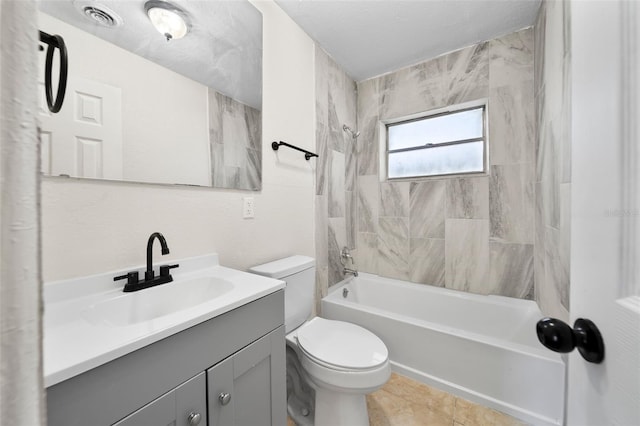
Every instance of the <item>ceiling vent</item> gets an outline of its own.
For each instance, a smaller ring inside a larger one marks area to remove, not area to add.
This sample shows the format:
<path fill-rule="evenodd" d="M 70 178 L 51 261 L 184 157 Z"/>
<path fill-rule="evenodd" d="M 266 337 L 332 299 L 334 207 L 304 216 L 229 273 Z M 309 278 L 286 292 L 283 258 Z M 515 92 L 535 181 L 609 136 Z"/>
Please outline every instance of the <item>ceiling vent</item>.
<path fill-rule="evenodd" d="M 88 1 L 74 1 L 77 10 L 94 23 L 98 24 L 101 26 L 110 28 L 120 26 L 123 24 L 122 18 L 116 13 L 108 7 L 94 1 Z"/>

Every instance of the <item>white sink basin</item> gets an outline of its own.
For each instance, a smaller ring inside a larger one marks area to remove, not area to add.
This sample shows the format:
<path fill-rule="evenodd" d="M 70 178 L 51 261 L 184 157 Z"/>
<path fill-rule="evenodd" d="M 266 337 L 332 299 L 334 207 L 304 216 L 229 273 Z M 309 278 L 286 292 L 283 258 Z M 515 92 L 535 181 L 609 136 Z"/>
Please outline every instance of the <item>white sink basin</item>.
<path fill-rule="evenodd" d="M 230 292 L 234 286 L 230 281 L 211 277 L 202 277 L 189 280 L 176 281 L 129 293 L 122 293 L 116 297 L 93 304 L 84 309 L 81 314 L 83 318 L 94 324 L 102 324 L 110 326 L 126 326 L 156 319 L 185 309 L 189 309 Z"/>
<path fill-rule="evenodd" d="M 46 387 L 51 386 L 207 320 L 211 320 L 236 308 L 284 288 L 284 282 L 220 266 L 217 254 L 175 260 L 181 266 L 172 272 L 173 282 L 129 293 L 122 293 L 123 282 L 114 282 L 113 277 L 122 275 L 130 271 L 144 272 L 145 265 L 45 284 L 44 346 L 44 378 Z"/>

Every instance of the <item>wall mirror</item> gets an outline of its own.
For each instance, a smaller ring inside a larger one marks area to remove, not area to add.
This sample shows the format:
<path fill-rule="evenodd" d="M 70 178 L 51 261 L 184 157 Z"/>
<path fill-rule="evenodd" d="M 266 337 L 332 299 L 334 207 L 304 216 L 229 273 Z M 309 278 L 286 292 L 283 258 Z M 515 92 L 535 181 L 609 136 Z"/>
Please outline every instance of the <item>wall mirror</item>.
<path fill-rule="evenodd" d="M 247 0 L 208 1 L 204 0 L 125 0 L 40 0 L 39 5 L 39 29 L 47 33 L 61 35 L 67 45 L 69 65 L 67 91 L 61 111 L 53 115 L 47 110 L 43 87 L 45 53 L 41 52 L 41 85 L 40 132 L 42 144 L 42 170 L 45 175 L 128 181 L 133 182 L 191 185 L 254 190 L 261 190 L 262 18 L 261 13 Z M 148 10 L 152 3 L 177 9 L 185 19 L 187 34 L 168 40 L 149 20 Z M 57 75 L 55 58 L 53 76 Z"/>

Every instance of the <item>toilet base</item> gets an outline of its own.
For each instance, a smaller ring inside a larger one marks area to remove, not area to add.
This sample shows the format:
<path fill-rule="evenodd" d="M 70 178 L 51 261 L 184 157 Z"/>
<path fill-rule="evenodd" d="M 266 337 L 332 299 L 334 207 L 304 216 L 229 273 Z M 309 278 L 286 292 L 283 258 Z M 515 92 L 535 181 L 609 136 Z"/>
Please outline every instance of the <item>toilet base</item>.
<path fill-rule="evenodd" d="M 369 426 L 369 420 L 366 402 L 366 394 L 360 394 L 341 393 L 326 389 L 316 388 L 315 407 L 315 426 Z"/>

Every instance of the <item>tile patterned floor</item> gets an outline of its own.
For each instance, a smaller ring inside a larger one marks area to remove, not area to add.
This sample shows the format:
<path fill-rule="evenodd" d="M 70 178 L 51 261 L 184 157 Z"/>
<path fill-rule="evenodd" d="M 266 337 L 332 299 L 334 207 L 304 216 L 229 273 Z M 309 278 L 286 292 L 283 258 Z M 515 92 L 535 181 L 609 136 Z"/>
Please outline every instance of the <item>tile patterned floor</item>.
<path fill-rule="evenodd" d="M 465 400 L 394 373 L 383 388 L 367 396 L 367 403 L 370 422 L 370 426 L 505 426 L 520 426 L 526 424 L 510 416 Z M 288 419 L 287 426 L 295 426 L 294 422 Z"/>

